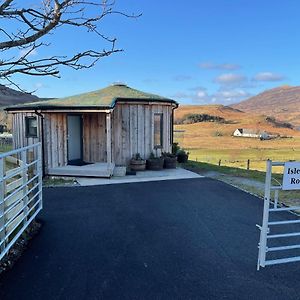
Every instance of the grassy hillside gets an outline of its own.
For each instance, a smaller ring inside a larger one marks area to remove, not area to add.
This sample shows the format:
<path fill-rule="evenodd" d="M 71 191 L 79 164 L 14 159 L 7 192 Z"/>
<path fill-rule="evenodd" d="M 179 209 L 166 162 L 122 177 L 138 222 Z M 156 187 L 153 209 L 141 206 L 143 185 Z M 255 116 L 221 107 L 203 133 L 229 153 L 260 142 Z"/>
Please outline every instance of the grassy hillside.
<path fill-rule="evenodd" d="M 207 105 L 203 106 L 181 106 L 175 112 L 175 120 L 183 117 L 188 114 L 207 114 L 224 118 L 227 123 L 209 122 L 204 122 L 192 124 L 175 125 L 175 131 L 175 138 L 180 144 L 180 145 L 188 150 L 192 159 L 217 163 L 221 158 L 222 164 L 246 167 L 246 163 L 247 159 L 252 160 L 252 168 L 262 169 L 266 166 L 264 160 L 268 158 L 275 160 L 300 159 L 300 132 L 294 129 L 277 127 L 273 122 L 269 122 L 265 116 L 252 113 L 246 113 L 236 109 L 220 105 Z M 270 140 L 261 141 L 258 139 L 233 137 L 232 134 L 236 128 L 244 128 L 267 132 L 275 134 L 279 134 L 281 138 Z"/>
<path fill-rule="evenodd" d="M 263 114 L 275 117 L 280 120 L 285 121 L 292 123 L 297 126 L 300 126 L 300 86 L 293 87 L 289 86 L 282 86 L 272 89 L 268 90 L 255 96 L 248 99 L 237 104 L 232 105 L 232 107 L 249 113 Z"/>

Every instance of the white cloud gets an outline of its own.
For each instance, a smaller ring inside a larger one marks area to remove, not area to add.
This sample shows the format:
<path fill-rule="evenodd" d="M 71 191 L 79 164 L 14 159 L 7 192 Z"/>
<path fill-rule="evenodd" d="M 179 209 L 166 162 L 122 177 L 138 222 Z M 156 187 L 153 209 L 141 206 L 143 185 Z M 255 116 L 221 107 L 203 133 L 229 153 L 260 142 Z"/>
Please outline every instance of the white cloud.
<path fill-rule="evenodd" d="M 205 89 L 194 90 L 192 93 L 180 92 L 176 93 L 173 97 L 180 100 L 185 103 L 212 104 L 210 103 L 227 104 L 237 102 L 247 98 L 251 96 L 251 94 L 241 88 L 225 89 L 220 88 L 217 92 L 210 94 L 209 95 Z"/>
<path fill-rule="evenodd" d="M 257 73 L 253 78 L 254 81 L 280 81 L 284 79 L 285 77 L 283 75 L 271 72 L 259 72 L 261 73 Z"/>
<path fill-rule="evenodd" d="M 205 98 L 207 95 L 206 91 L 201 90 L 197 92 L 197 98 L 198 96 L 201 100 L 201 98 Z"/>
<path fill-rule="evenodd" d="M 203 62 L 199 64 L 199 66 L 201 69 L 216 70 L 236 70 L 241 68 L 241 66 L 237 64 L 228 63 L 224 63 L 220 64 L 209 62 Z"/>
<path fill-rule="evenodd" d="M 218 76 L 214 79 L 214 83 L 215 82 L 222 85 L 228 85 L 239 84 L 245 81 L 246 81 L 246 77 L 244 75 L 231 73 L 226 73 Z"/>
<path fill-rule="evenodd" d="M 220 89 L 214 96 L 217 100 L 218 98 L 220 102 L 235 102 L 246 98 L 251 96 L 251 94 L 246 91 L 242 89 L 226 89 L 224 90 Z"/>

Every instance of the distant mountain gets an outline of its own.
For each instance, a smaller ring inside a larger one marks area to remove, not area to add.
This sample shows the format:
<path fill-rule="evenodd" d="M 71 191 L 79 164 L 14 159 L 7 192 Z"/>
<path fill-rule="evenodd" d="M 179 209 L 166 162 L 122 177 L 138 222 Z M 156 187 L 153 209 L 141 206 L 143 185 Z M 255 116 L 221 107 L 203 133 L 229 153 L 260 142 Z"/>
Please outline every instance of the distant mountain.
<path fill-rule="evenodd" d="M 26 93 L 19 91 L 13 89 L 0 84 L 0 107 L 3 106 L 7 106 L 11 105 L 24 103 L 28 102 L 32 102 L 40 100 L 40 98 L 36 96 Z"/>
<path fill-rule="evenodd" d="M 300 126 L 300 86 L 290 87 L 292 86 L 282 86 L 268 90 L 267 90 L 255 96 L 236 104 L 231 105 L 232 108 L 240 110 L 249 113 L 262 114 L 275 117 L 278 120 L 291 123 L 296 126 Z"/>

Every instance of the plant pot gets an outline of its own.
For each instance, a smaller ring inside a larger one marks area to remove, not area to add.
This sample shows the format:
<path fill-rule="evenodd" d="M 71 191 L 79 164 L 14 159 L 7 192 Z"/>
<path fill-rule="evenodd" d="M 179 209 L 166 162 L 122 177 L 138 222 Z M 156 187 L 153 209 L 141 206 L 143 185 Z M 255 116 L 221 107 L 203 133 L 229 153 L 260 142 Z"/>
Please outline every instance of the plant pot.
<path fill-rule="evenodd" d="M 164 165 L 164 158 L 152 158 L 147 160 L 147 169 L 152 170 L 162 170 Z"/>
<path fill-rule="evenodd" d="M 177 157 L 177 161 L 180 163 L 186 163 L 188 160 L 188 154 L 178 154 Z"/>
<path fill-rule="evenodd" d="M 165 157 L 164 160 L 164 168 L 169 169 L 176 169 L 177 159 L 177 157 Z"/>
<path fill-rule="evenodd" d="M 136 171 L 141 171 L 145 170 L 146 166 L 146 161 L 144 160 L 140 160 L 142 159 L 138 160 L 132 159 L 130 161 L 130 166 L 131 170 Z"/>

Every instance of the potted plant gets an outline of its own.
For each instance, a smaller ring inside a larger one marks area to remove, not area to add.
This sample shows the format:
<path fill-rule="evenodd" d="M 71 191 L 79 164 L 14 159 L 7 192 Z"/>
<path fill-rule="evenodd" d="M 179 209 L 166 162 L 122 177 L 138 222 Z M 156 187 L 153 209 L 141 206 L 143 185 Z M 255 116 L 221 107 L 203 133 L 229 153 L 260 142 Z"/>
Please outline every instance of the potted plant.
<path fill-rule="evenodd" d="M 147 161 L 147 169 L 152 170 L 162 170 L 164 165 L 164 158 L 162 157 L 155 157 L 154 153 L 152 152 L 150 155 L 149 159 Z"/>
<path fill-rule="evenodd" d="M 146 160 L 145 160 L 141 157 L 139 153 L 136 153 L 132 158 L 130 161 L 130 166 L 131 170 L 136 171 L 141 171 L 145 170 L 146 166 Z"/>
<path fill-rule="evenodd" d="M 180 149 L 177 153 L 177 161 L 180 163 L 186 163 L 188 160 L 189 152 L 187 152 L 183 149 Z"/>
<path fill-rule="evenodd" d="M 164 152 L 163 154 L 164 160 L 164 168 L 169 169 L 175 169 L 176 167 L 177 159 L 176 155 L 172 153 L 168 153 Z"/>
<path fill-rule="evenodd" d="M 173 143 L 172 146 L 172 154 L 177 155 L 177 153 L 180 149 L 180 147 L 178 143 Z"/>

